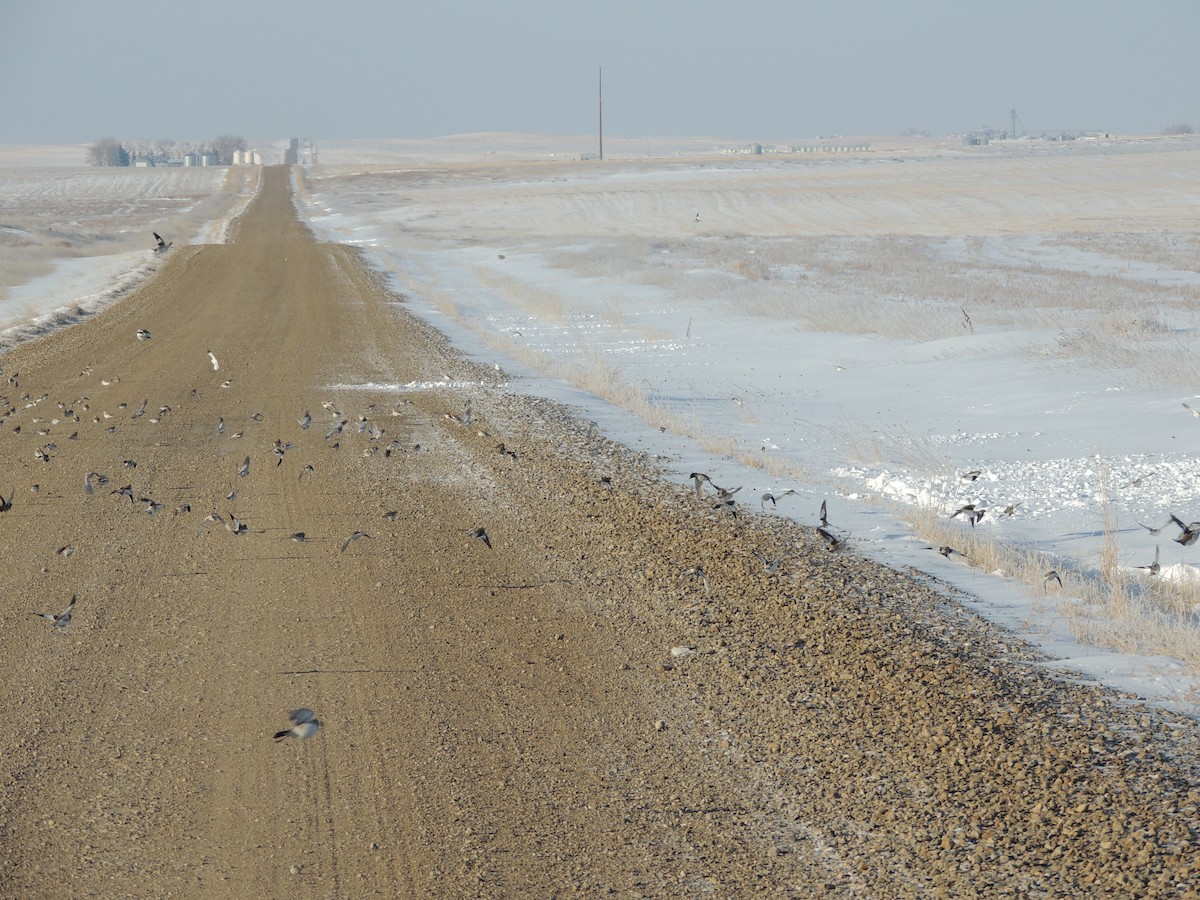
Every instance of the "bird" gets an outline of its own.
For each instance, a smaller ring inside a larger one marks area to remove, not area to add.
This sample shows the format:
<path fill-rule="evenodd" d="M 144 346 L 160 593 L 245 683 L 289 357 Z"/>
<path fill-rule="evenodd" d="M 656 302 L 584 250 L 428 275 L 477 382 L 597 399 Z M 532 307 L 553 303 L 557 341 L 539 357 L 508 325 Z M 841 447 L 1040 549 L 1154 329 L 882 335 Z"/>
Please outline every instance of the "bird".
<path fill-rule="evenodd" d="M 174 515 L 177 516 L 187 513 L 191 511 L 191 507 L 190 503 L 185 502 L 179 506 L 174 510 Z"/>
<path fill-rule="evenodd" d="M 777 495 L 770 492 L 764 493 L 760 499 L 760 504 L 765 510 L 765 502 L 771 501 L 773 508 L 777 507 L 777 500 L 797 492 L 793 489 L 789 488 Z"/>
<path fill-rule="evenodd" d="M 304 543 L 307 539 L 306 533 L 303 531 L 299 531 L 294 533 L 289 536 L 291 540 L 298 543 Z"/>
<path fill-rule="evenodd" d="M 310 413 L 306 410 L 303 416 L 299 421 L 299 424 L 302 429 L 306 430 L 310 427 L 312 420 Z"/>
<path fill-rule="evenodd" d="M 827 501 L 823 500 L 820 508 L 819 515 L 820 524 L 824 527 L 830 527 L 827 518 Z"/>
<path fill-rule="evenodd" d="M 394 510 L 383 513 L 383 518 L 388 521 L 396 521 L 398 517 L 398 511 Z"/>
<path fill-rule="evenodd" d="M 316 734 L 322 723 L 316 718 L 313 710 L 306 708 L 291 710 L 288 717 L 292 724 L 290 728 L 275 733 L 273 739 L 277 742 L 289 736 L 299 740 L 305 740 Z"/>
<path fill-rule="evenodd" d="M 1195 409 L 1185 402 L 1181 405 L 1191 413 L 1193 417 L 1197 417 L 1200 418 L 1200 411 Z"/>
<path fill-rule="evenodd" d="M 700 579 L 706 592 L 709 590 L 709 585 L 705 571 L 702 567 L 698 566 L 685 570 L 681 575 L 680 582 L 682 583 L 685 579 L 693 577 Z"/>
<path fill-rule="evenodd" d="M 695 215 L 694 220 L 695 223 L 700 223 L 701 219 L 700 214 L 698 211 Z"/>
<path fill-rule="evenodd" d="M 606 490 L 611 493 L 613 489 L 611 476 L 607 475 L 602 475 L 599 479 L 599 484 Z"/>
<path fill-rule="evenodd" d="M 486 531 L 482 526 L 468 531 L 468 535 L 479 540 L 490 549 L 492 549 L 492 545 L 489 537 Z"/>
<path fill-rule="evenodd" d="M 15 489 L 10 491 L 9 497 L 6 499 L 0 494 L 0 512 L 6 512 L 12 509 L 13 501 L 15 498 Z"/>
<path fill-rule="evenodd" d="M 827 542 L 827 549 L 831 552 L 835 552 L 845 547 L 846 543 L 846 539 L 837 537 L 823 527 L 818 527 L 816 530 L 819 536 Z"/>
<path fill-rule="evenodd" d="M 110 491 L 110 495 L 115 494 L 126 497 L 130 500 L 131 505 L 135 502 L 133 496 L 132 485 L 128 484 L 120 488 Z"/>
<path fill-rule="evenodd" d="M 961 506 L 953 513 L 951 514 L 949 518 L 955 518 L 961 514 L 974 512 L 976 507 L 974 503 L 969 503 Z M 970 515 L 965 517 L 970 518 Z"/>
<path fill-rule="evenodd" d="M 248 476 L 250 469 L 250 458 L 247 454 L 242 464 L 237 471 L 238 477 L 244 477 Z"/>
<path fill-rule="evenodd" d="M 704 482 L 711 482 L 710 477 L 706 474 L 697 472 L 693 472 L 688 477 L 694 481 L 694 489 L 697 496 L 701 496 L 703 493 L 703 488 L 702 486 Z"/>
<path fill-rule="evenodd" d="M 213 352 L 210 350 L 206 352 L 208 356 L 214 371 L 219 371 L 219 363 L 217 358 Z"/>
<path fill-rule="evenodd" d="M 974 482 L 982 475 L 982 470 L 975 469 L 961 474 L 960 478 L 967 481 Z"/>
<path fill-rule="evenodd" d="M 313 475 L 315 470 L 312 465 L 305 465 L 301 470 L 297 480 L 302 480 L 305 475 Z"/>
<path fill-rule="evenodd" d="M 52 622 L 55 629 L 63 629 L 71 622 L 73 611 L 77 601 L 77 597 L 73 594 L 69 603 L 62 613 L 57 614 L 49 613 L 33 613 L 33 615 L 46 619 Z"/>
<path fill-rule="evenodd" d="M 218 433 L 223 434 L 225 430 L 225 421 L 223 417 L 219 417 L 217 428 Z"/>
<path fill-rule="evenodd" d="M 777 557 L 771 559 L 755 550 L 754 554 L 764 565 L 767 573 L 772 575 L 777 573 L 782 563 L 782 557 Z"/>
<path fill-rule="evenodd" d="M 1048 588 L 1049 583 L 1052 581 L 1056 582 L 1061 590 L 1063 586 L 1061 578 L 1057 572 L 1053 569 L 1046 572 L 1043 577 L 1043 584 L 1044 590 Z"/>
<path fill-rule="evenodd" d="M 1013 517 L 1015 513 L 1016 508 L 1020 506 L 1021 502 L 1009 504 L 999 514 L 1008 517 Z"/>
<path fill-rule="evenodd" d="M 156 232 L 152 232 L 156 242 L 156 246 L 154 248 L 154 252 L 158 253 L 165 252 L 172 246 L 173 242 L 167 242 Z"/>
<path fill-rule="evenodd" d="M 1186 525 L 1172 514 L 1171 521 L 1181 528 L 1181 534 L 1174 540 L 1184 546 L 1189 546 L 1196 542 L 1200 537 L 1200 522 L 1192 522 Z"/>
<path fill-rule="evenodd" d="M 139 341 L 146 341 L 151 339 L 152 335 L 150 331 L 140 327 L 136 332 L 136 336 Z"/>
<path fill-rule="evenodd" d="M 742 486 L 732 489 L 728 489 L 719 487 L 714 484 L 713 486 L 716 492 L 715 498 L 719 502 L 724 503 L 732 501 L 734 495 L 742 489 Z"/>
<path fill-rule="evenodd" d="M 942 545 L 935 548 L 931 546 L 926 548 L 927 549 L 935 550 L 948 559 L 955 555 L 963 556 L 963 553 L 948 545 Z"/>
<path fill-rule="evenodd" d="M 1153 562 L 1151 564 L 1144 566 L 1138 566 L 1134 568 L 1145 570 L 1152 576 L 1156 575 L 1160 572 L 1159 557 L 1159 547 L 1156 546 L 1156 550 Z"/>
<path fill-rule="evenodd" d="M 354 532 L 348 537 L 345 540 L 341 546 L 341 552 L 344 553 L 351 543 L 361 538 L 372 538 L 369 534 L 364 531 L 359 530 Z"/>
<path fill-rule="evenodd" d="M 251 530 L 246 524 L 237 519 L 232 512 L 229 515 L 229 521 L 224 523 L 226 528 L 235 536 L 239 536 L 250 532 Z"/>
<path fill-rule="evenodd" d="M 1163 529 L 1177 521 L 1173 515 L 1164 524 L 1155 528 L 1142 524 L 1144 523 L 1137 522 L 1138 525 L 1144 528 L 1152 535 L 1159 535 Z"/>

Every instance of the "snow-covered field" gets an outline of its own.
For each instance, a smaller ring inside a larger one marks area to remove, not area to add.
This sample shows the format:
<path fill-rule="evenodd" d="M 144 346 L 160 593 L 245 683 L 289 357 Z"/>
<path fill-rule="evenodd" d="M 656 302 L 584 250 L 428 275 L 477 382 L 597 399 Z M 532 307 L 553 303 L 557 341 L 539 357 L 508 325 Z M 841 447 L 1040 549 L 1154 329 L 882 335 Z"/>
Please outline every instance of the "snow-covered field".
<path fill-rule="evenodd" d="M 254 194 L 259 172 L 250 168 L 90 168 L 82 166 L 83 148 L 37 147 L 0 147 L 0 346 L 26 335 L 78 319 L 153 274 L 162 258 L 152 252 L 155 231 L 176 244 L 223 242 L 225 226 Z"/>
<path fill-rule="evenodd" d="M 589 142 L 489 135 L 434 141 L 353 142 L 321 146 L 320 164 L 296 172 L 298 207 L 321 237 L 360 245 L 420 313 L 472 354 L 517 377 L 512 387 L 544 393 L 578 406 L 607 431 L 663 461 L 683 481 L 695 469 L 740 492 L 743 509 L 815 523 L 821 500 L 858 549 L 900 567 L 913 567 L 1085 674 L 1195 710 L 1200 662 L 1200 543 L 1183 547 L 1173 524 L 1156 536 L 1138 525 L 1200 519 L 1200 422 L 1183 404 L 1200 409 L 1200 237 L 1200 140 L 1188 138 L 1058 143 L 1013 142 L 973 148 L 931 141 L 875 142 L 865 154 L 743 156 L 708 152 L 736 141 L 612 141 L 605 162 L 579 161 Z M 970 502 L 988 511 L 974 529 L 953 511 Z M 1161 573 L 1146 572 L 1158 550 Z M 1052 567 L 1063 581 L 1042 581 Z"/>

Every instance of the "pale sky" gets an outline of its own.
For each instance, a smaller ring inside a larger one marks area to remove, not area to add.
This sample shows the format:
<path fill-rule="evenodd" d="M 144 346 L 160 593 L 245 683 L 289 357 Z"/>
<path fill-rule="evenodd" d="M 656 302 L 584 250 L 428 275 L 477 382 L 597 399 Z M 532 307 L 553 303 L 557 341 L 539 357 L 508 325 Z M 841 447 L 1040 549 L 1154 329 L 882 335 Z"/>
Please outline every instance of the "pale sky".
<path fill-rule="evenodd" d="M 596 132 L 597 71 L 603 66 L 605 133 L 615 136 L 710 136 L 751 141 L 842 135 L 894 135 L 911 128 L 939 135 L 1007 125 L 1013 107 L 1026 131 L 1085 130 L 1152 134 L 1184 122 L 1200 130 L 1200 4 L 1197 0 L 835 0 L 510 0 L 365 0 L 344 4 L 243 0 L 85 2 L 81 0 L 0 0 L 0 144 L 89 142 L 100 137 L 199 140 L 229 132 L 253 139 L 415 138 L 492 131 L 579 135 Z"/>

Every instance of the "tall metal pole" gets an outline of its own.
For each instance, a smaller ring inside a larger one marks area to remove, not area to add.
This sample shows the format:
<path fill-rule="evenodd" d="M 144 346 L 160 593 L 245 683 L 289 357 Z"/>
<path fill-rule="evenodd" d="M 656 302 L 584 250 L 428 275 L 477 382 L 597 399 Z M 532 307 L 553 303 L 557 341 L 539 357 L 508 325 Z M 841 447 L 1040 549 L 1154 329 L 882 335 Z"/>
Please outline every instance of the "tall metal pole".
<path fill-rule="evenodd" d="M 599 159 L 603 161 L 603 104 L 602 81 L 602 66 L 599 70 Z"/>

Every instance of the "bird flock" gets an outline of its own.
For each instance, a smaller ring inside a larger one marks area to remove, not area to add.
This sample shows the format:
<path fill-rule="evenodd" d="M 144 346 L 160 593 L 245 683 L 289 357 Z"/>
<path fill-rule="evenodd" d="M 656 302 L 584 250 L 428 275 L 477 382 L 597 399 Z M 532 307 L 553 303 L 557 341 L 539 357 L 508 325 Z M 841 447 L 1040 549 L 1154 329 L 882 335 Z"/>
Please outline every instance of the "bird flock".
<path fill-rule="evenodd" d="M 64 467 L 74 462 L 64 446 L 90 424 L 113 436 L 126 429 L 150 427 L 180 413 L 167 404 L 153 407 L 147 397 L 134 408 L 127 402 L 112 403 L 107 409 L 86 392 L 68 402 L 51 400 L 49 393 L 36 397 L 20 392 L 20 375 L 14 373 L 7 375 L 8 394 L 0 395 L 0 427 L 8 424 L 15 435 L 37 430 L 36 463 Z M 201 539 L 210 526 L 221 526 L 231 537 L 244 540 L 276 529 L 252 527 L 236 510 L 239 485 L 246 485 L 252 494 L 258 481 L 268 477 L 260 467 L 265 456 L 267 472 L 283 469 L 300 451 L 292 439 L 308 431 L 315 419 L 307 409 L 292 424 L 284 422 L 282 428 L 296 427 L 296 434 L 277 436 L 269 443 L 262 433 L 270 424 L 260 411 L 245 418 L 246 425 L 235 430 L 228 425 L 242 420 L 231 413 L 219 417 L 211 432 L 217 441 L 251 441 L 262 447 L 261 454 L 242 452 L 241 461 L 231 468 L 228 492 L 221 488 L 226 504 L 203 515 L 195 535 Z M 86 503 L 96 503 L 106 496 L 140 515 L 156 517 L 168 506 L 166 498 L 156 496 L 147 479 L 140 485 L 138 460 L 116 456 L 111 465 L 83 465 L 79 477 Z M 303 441 L 305 454 L 346 451 L 351 437 L 363 458 L 420 450 L 420 445 L 407 446 L 399 440 L 388 440 L 387 427 L 367 414 L 345 416 L 331 400 L 321 404 L 330 419 L 323 442 L 319 439 Z M 61 612 L 34 611 L 30 614 L 49 623 L 55 635 L 67 635 L 87 601 L 74 592 Z M 303 741 L 317 732 L 321 724 L 311 709 L 303 708 L 290 712 L 291 727 L 275 734 L 275 741 L 288 737 Z M 347 554 L 356 543 L 373 539 L 368 531 L 359 527 L 338 543 L 337 555 Z M 167 520 L 180 520 L 191 514 L 198 498 L 171 497 L 174 512 Z M 315 481 L 321 464 L 316 459 L 296 465 L 296 481 Z M 469 539 L 492 551 L 493 541 L 483 526 L 464 530 Z M 0 495 L 0 514 L 9 514 L 19 505 L 15 487 Z M 310 531 L 292 528 L 281 529 L 291 541 L 304 545 L 316 541 Z M 140 344 L 154 339 L 148 328 L 136 328 L 132 336 Z M 215 352 L 207 350 L 207 366 L 199 362 L 198 368 L 221 369 Z M 76 555 L 78 547 L 67 544 L 55 552 L 64 559 Z M 120 377 L 98 378 L 101 388 L 119 386 Z M 397 521 L 399 512 L 392 509 L 383 514 L 384 521 Z M 90 366 L 79 373 L 85 382 L 95 377 Z M 124 484 L 115 483 L 114 471 L 125 471 Z M 464 423 L 474 420 L 468 401 Z M 245 437 L 250 423 L 256 425 L 250 437 Z M 42 486 L 33 484 L 30 492 L 38 494 Z M 229 388 L 233 381 L 225 380 L 219 386 Z M 403 415 L 398 406 L 391 415 Z M 176 495 L 186 488 L 171 488 Z"/>

